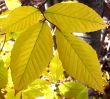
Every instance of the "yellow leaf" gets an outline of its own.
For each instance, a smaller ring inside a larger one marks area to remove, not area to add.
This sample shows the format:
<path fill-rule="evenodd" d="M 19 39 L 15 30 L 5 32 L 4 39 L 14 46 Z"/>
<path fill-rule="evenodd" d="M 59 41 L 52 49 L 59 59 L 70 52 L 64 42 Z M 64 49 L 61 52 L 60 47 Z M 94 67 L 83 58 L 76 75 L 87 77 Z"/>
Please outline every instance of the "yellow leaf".
<path fill-rule="evenodd" d="M 10 13 L 8 17 L 8 19 L 7 17 L 4 23 L 2 27 L 1 25 L 2 29 L 2 32 L 8 33 L 6 32 L 21 32 L 25 30 L 31 26 L 37 23 L 38 23 L 39 20 L 43 18 L 43 17 L 39 10 L 33 7 L 29 6 L 25 6 L 17 8 Z"/>
<path fill-rule="evenodd" d="M 21 6 L 21 4 L 19 0 L 5 0 L 5 2 L 9 10 L 12 10 L 20 6 Z"/>
<path fill-rule="evenodd" d="M 37 78 L 38 77 L 39 77 L 42 72 L 48 65 L 51 59 L 52 55 L 52 46 L 53 48 L 52 41 L 52 36 L 50 30 L 50 29 L 46 23 L 38 23 L 38 24 L 31 26 L 29 29 L 22 33 L 21 34 L 16 41 L 14 47 L 12 51 L 11 57 L 11 61 L 10 66 L 12 75 L 12 79 L 14 83 L 15 90 L 18 91 L 22 89 L 27 87 L 27 85 Z"/>
<path fill-rule="evenodd" d="M 100 91 L 103 91 L 103 84 L 104 84 L 102 79 L 102 75 L 99 62 L 96 54 L 95 50 L 93 50 L 91 46 L 90 46 L 85 42 L 83 40 L 79 39 L 71 34 L 68 33 L 68 35 L 59 31 L 60 30 L 56 30 L 56 35 L 57 47 L 59 54 L 60 59 L 62 62 L 62 64 L 66 72 L 76 79 L 89 86 Z"/>
<path fill-rule="evenodd" d="M 2 28 L 5 23 L 6 20 L 8 16 L 11 11 L 8 10 L 8 11 L 3 12 L 0 16 L 0 33 L 2 30 Z"/>
<path fill-rule="evenodd" d="M 8 18 L 9 13 L 5 14 L 0 15 L 0 28 L 2 25 L 4 20 L 6 20 L 7 16 Z"/>
<path fill-rule="evenodd" d="M 0 57 L 0 89 L 6 87 L 6 85 L 8 81 L 8 73 L 5 67 L 4 68 L 4 63 L 2 59 Z"/>
<path fill-rule="evenodd" d="M 60 3 L 56 4 L 51 7 L 50 7 L 46 10 L 44 14 L 48 21 L 49 21 L 58 27 L 61 31 L 69 33 L 76 32 L 86 32 L 97 31 L 97 30 L 105 28 L 107 25 L 105 24 L 103 19 L 93 10 L 87 6 L 81 3 L 73 2 L 68 2 L 64 3 Z"/>
<path fill-rule="evenodd" d="M 62 80 L 64 77 L 64 72 L 63 74 L 64 70 L 62 66 L 62 64 L 59 58 L 58 52 L 56 50 L 55 55 L 52 60 L 50 64 L 49 70 L 50 70 L 52 77 L 53 81 L 56 82 L 59 80 Z"/>

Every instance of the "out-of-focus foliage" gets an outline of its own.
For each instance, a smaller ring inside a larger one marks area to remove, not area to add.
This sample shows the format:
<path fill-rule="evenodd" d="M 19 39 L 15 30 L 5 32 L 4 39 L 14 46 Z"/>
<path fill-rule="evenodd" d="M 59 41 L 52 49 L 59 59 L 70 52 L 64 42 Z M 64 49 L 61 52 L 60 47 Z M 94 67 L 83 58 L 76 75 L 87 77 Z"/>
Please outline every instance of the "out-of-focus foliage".
<path fill-rule="evenodd" d="M 9 10 L 12 10 L 20 6 L 21 6 L 21 4 L 19 0 L 5 0 L 7 6 Z"/>
<path fill-rule="evenodd" d="M 88 89 L 80 84 L 81 83 L 75 82 L 66 82 L 62 84 L 58 87 L 61 94 L 63 95 L 68 99 L 73 99 L 71 98 L 75 97 L 75 99 L 88 99 Z"/>
<path fill-rule="evenodd" d="M 23 98 L 26 99 L 34 99 L 35 97 L 39 97 L 44 96 L 44 95 L 47 89 L 48 91 L 49 89 L 49 82 L 44 80 L 38 79 L 36 79 L 33 83 L 29 85 L 29 87 L 25 90 L 23 92 Z"/>
<path fill-rule="evenodd" d="M 59 58 L 58 52 L 56 50 L 55 55 L 51 61 L 50 64 L 49 68 L 53 81 L 53 82 L 57 82 L 59 80 L 63 80 L 64 78 L 64 70 L 62 66 L 62 64 Z"/>
<path fill-rule="evenodd" d="M 0 57 L 0 89 L 6 87 L 6 86 L 8 79 L 8 74 L 6 68 L 4 67 L 4 63 L 2 59 Z"/>

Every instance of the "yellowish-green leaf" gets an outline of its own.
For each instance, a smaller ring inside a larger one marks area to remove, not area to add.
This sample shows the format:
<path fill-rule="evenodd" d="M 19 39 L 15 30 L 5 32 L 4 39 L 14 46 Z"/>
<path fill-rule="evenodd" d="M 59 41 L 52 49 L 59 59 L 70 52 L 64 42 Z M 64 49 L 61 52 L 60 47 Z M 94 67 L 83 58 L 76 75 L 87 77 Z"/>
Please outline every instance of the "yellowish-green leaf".
<path fill-rule="evenodd" d="M 13 46 L 13 42 L 12 41 L 9 41 L 5 42 L 5 44 L 3 50 L 9 52 L 12 50 Z"/>
<path fill-rule="evenodd" d="M 59 56 L 62 62 L 62 64 L 66 72 L 76 79 L 89 86 L 100 91 L 103 91 L 103 81 L 101 75 L 102 77 L 102 75 L 99 62 L 96 54 L 95 50 L 91 49 L 93 48 L 85 42 L 83 40 L 79 39 L 71 34 L 68 33 L 68 35 L 65 33 L 63 33 L 58 30 L 56 30 L 56 35 L 57 47 L 59 54 Z"/>
<path fill-rule="evenodd" d="M 77 82 L 66 82 L 60 85 L 60 86 L 58 87 L 60 92 L 62 95 L 65 96 L 67 99 L 72 99 L 72 98 L 75 98 L 75 99 L 88 99 L 88 90 L 87 87 L 84 86 Z M 83 96 L 82 95 L 83 95 Z M 82 97 L 81 97 L 82 96 Z"/>
<path fill-rule="evenodd" d="M 11 61 L 10 68 L 11 66 L 12 77 L 14 84 L 15 90 L 18 91 L 24 88 L 26 88 L 26 86 L 38 77 L 39 77 L 43 70 L 45 70 L 46 66 L 48 66 L 49 63 L 52 57 L 52 46 L 53 48 L 52 41 L 52 36 L 50 30 L 50 29 L 46 23 L 39 23 L 37 24 L 32 26 L 27 30 L 20 35 L 16 41 L 14 47 L 12 51 L 11 57 Z"/>
<path fill-rule="evenodd" d="M 5 62 L 4 67 L 8 68 L 10 64 L 10 59 L 11 53 L 10 52 L 6 54 L 3 58 L 4 64 Z"/>
<path fill-rule="evenodd" d="M 47 19 L 48 20 L 59 28 L 61 31 L 69 33 L 76 32 L 84 32 L 97 31 L 97 30 L 105 28 L 107 25 L 105 24 L 103 19 L 93 10 L 87 6 L 81 3 L 73 2 L 65 2 L 67 3 L 62 2 L 64 3 L 59 3 L 54 5 L 54 6 L 48 8 L 45 12 L 45 14 L 44 14 Z"/>
<path fill-rule="evenodd" d="M 34 98 L 44 96 L 45 91 L 48 89 L 49 84 L 50 83 L 44 80 L 38 79 L 37 79 L 31 84 L 30 84 L 28 88 L 22 92 L 23 99 L 36 99 Z"/>
<path fill-rule="evenodd" d="M 56 82 L 59 80 L 62 80 L 64 77 L 64 73 L 63 75 L 64 70 L 62 66 L 62 64 L 59 58 L 58 52 L 56 50 L 55 55 L 52 60 L 50 64 L 49 70 L 50 70 L 52 77 L 53 81 Z"/>
<path fill-rule="evenodd" d="M 42 99 L 40 98 L 47 99 L 60 99 L 53 90 L 49 87 L 50 85 L 51 84 L 47 81 L 40 79 L 36 79 L 33 83 L 29 85 L 29 86 L 26 90 L 22 91 L 22 95 L 23 99 L 36 99 L 34 98 L 38 99 Z"/>
<path fill-rule="evenodd" d="M 9 10 L 12 10 L 20 6 L 21 6 L 21 4 L 19 0 L 5 0 L 5 2 Z"/>
<path fill-rule="evenodd" d="M 19 33 L 15 32 L 9 32 L 11 33 L 7 33 L 6 36 L 6 40 L 15 40 L 19 37 L 20 33 L 18 32 Z"/>
<path fill-rule="evenodd" d="M 60 99 L 62 98 L 58 96 L 57 93 L 50 88 L 46 89 L 48 90 L 45 90 L 44 98 L 42 99 Z"/>
<path fill-rule="evenodd" d="M 6 87 L 7 81 L 8 83 L 8 74 L 6 68 L 4 67 L 4 63 L 2 59 L 0 57 L 0 89 Z"/>
<path fill-rule="evenodd" d="M 77 95 L 76 99 L 88 99 L 88 90 L 89 89 L 85 88 L 80 92 L 81 93 Z"/>
<path fill-rule="evenodd" d="M 10 89 L 6 95 L 6 99 L 11 99 L 9 98 L 14 99 L 14 90 L 12 90 Z"/>
<path fill-rule="evenodd" d="M 13 83 L 11 73 L 10 67 L 8 70 L 8 81 L 6 89 L 8 91 L 10 91 L 11 88 L 13 88 Z"/>
<path fill-rule="evenodd" d="M 19 92 L 19 93 L 15 95 L 15 93 L 14 89 L 10 89 L 7 91 L 6 98 L 7 99 L 20 99 L 21 95 L 21 92 Z"/>
<path fill-rule="evenodd" d="M 24 6 L 17 8 L 12 11 L 9 15 L 8 18 L 7 17 L 2 27 L 2 32 L 6 32 L 4 33 L 11 32 L 21 32 L 25 30 L 31 26 L 39 22 L 39 20 L 43 18 L 43 17 L 39 10 L 33 7 L 29 6 Z"/>

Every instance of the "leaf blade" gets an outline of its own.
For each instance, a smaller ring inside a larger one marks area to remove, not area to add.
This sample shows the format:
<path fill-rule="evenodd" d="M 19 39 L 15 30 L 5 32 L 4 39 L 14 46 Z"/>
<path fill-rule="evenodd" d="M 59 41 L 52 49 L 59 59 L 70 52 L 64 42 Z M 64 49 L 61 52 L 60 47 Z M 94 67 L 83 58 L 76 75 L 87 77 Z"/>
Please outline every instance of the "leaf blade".
<path fill-rule="evenodd" d="M 24 88 L 26 88 L 26 86 L 34 80 L 35 80 L 35 78 L 39 76 L 49 63 L 50 60 L 52 56 L 52 36 L 50 30 L 50 29 L 46 23 L 38 23 L 38 24 L 31 27 L 26 31 L 19 36 L 16 42 L 12 51 L 11 58 L 12 59 L 11 62 L 10 66 L 11 68 L 12 78 L 14 83 L 15 89 L 19 91 L 20 90 Z M 17 53 L 20 52 L 19 54 Z"/>
<path fill-rule="evenodd" d="M 71 75 L 71 76 L 85 84 L 86 84 L 91 87 L 100 91 L 103 91 L 103 87 L 104 83 L 102 79 L 102 75 L 99 62 L 95 51 L 85 42 L 84 41 L 79 39 L 71 34 L 66 35 L 66 34 L 61 32 L 58 30 L 56 30 L 56 36 L 57 46 L 59 54 L 59 56 L 62 62 L 63 66 L 67 73 Z"/>
<path fill-rule="evenodd" d="M 105 24 L 103 19 L 93 10 L 87 6 L 81 3 L 73 2 L 67 2 L 65 3 L 60 3 L 53 5 L 55 6 L 50 7 L 46 10 L 44 14 L 47 19 L 48 20 L 59 28 L 61 31 L 65 32 L 69 33 L 68 32 L 72 33 L 73 32 L 86 32 L 97 31 L 97 30 L 105 28 L 107 25 Z"/>
<path fill-rule="evenodd" d="M 43 17 L 39 10 L 34 8 L 35 7 L 27 6 L 23 6 L 18 8 L 17 8 L 12 11 L 6 19 L 3 25 L 4 26 L 0 26 L 2 27 L 2 32 L 6 32 L 4 33 L 11 32 L 20 32 L 24 31 L 31 26 L 39 22 L 39 20 L 43 18 Z"/>

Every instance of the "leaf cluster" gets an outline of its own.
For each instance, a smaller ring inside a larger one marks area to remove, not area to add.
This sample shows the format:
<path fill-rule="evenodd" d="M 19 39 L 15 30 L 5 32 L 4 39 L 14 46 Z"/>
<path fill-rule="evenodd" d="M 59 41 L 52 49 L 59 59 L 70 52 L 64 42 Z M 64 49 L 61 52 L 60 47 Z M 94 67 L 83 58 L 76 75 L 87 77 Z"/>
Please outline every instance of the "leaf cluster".
<path fill-rule="evenodd" d="M 8 86 L 7 90 L 8 94 L 6 96 L 7 99 L 10 97 L 14 97 L 18 99 L 21 97 L 24 99 L 33 99 L 36 97 L 40 97 L 42 96 L 48 99 L 51 97 L 56 99 L 63 96 L 69 99 L 75 97 L 78 99 L 82 99 L 82 95 L 86 96 L 83 99 L 87 99 L 87 86 L 95 89 L 103 93 L 103 88 L 104 84 L 101 71 L 99 62 L 96 53 L 92 48 L 92 47 L 82 40 L 74 35 L 74 32 L 85 32 L 87 33 L 91 31 L 96 31 L 104 28 L 107 26 L 104 22 L 102 18 L 93 10 L 87 6 L 81 3 L 73 2 L 64 2 L 56 4 L 50 7 L 42 14 L 39 9 L 31 6 L 21 6 L 19 2 L 11 0 L 6 0 L 9 10 L 4 13 L 0 16 L 0 29 L 1 29 L 0 33 L 2 36 L 5 32 L 9 38 L 13 36 L 10 34 L 14 33 L 13 37 L 15 42 L 11 51 L 11 48 L 8 54 L 11 60 L 8 63 L 8 71 L 9 77 L 6 76 L 7 73 L 4 74 L 3 69 L 0 69 L 0 72 L 3 76 L 0 76 L 0 80 L 3 79 L 0 83 L 0 87 L 3 88 L 6 84 L 11 86 L 11 90 Z M 64 71 L 76 80 L 80 82 L 65 82 L 64 77 Z M 54 43 L 57 45 L 56 54 L 54 54 L 53 47 Z M 51 23 L 55 26 L 54 32 L 51 31 Z M 52 40 L 54 34 L 56 38 L 56 42 Z M 11 3 L 18 5 L 12 8 Z M 14 93 L 18 95 L 14 96 Z M 48 68 L 49 72 L 46 71 Z M 3 54 L 4 48 L 2 52 Z M 8 84 L 7 82 L 8 79 Z"/>

